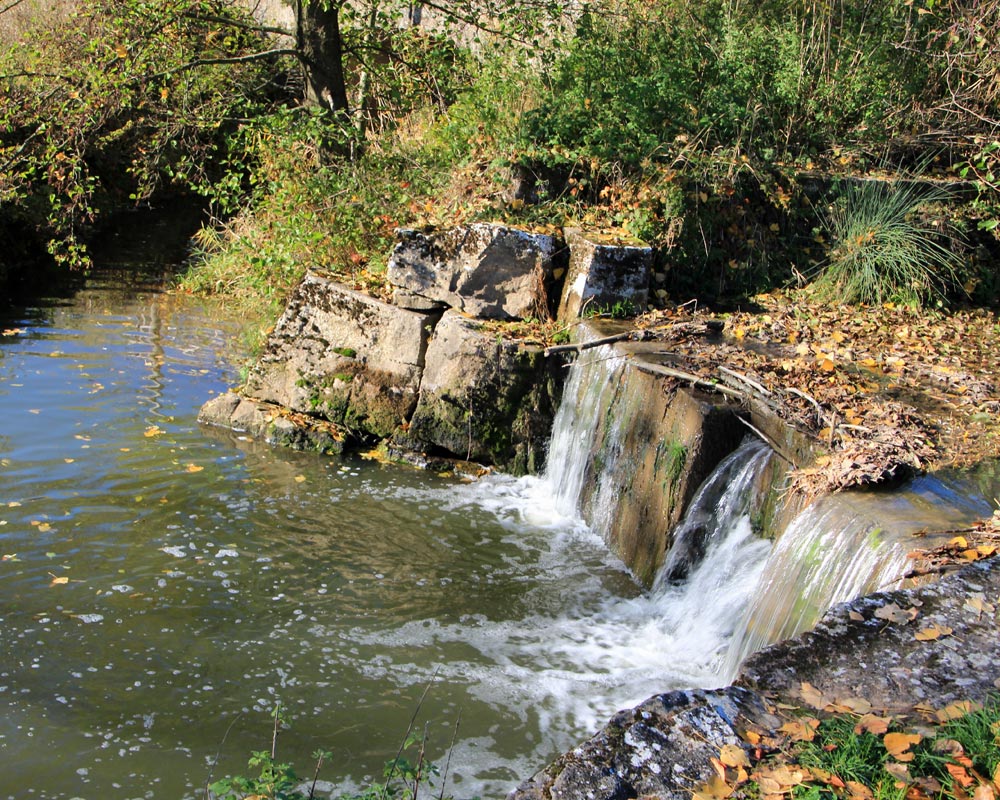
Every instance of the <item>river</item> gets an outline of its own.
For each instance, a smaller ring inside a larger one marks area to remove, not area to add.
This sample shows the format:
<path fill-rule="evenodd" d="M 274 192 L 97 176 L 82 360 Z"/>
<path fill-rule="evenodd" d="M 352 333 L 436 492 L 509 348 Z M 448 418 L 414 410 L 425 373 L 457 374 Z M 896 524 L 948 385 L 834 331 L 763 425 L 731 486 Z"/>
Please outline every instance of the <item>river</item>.
<path fill-rule="evenodd" d="M 673 685 L 710 682 L 719 660 L 713 649 L 680 658 L 666 658 L 648 605 L 623 567 L 585 526 L 553 508 L 552 493 L 540 481 L 497 478 L 473 483 L 364 460 L 283 451 L 196 423 L 197 410 L 206 399 L 239 381 L 240 325 L 219 309 L 160 289 L 155 275 L 111 270 L 99 272 L 69 298 L 44 300 L 0 318 L 0 641 L 0 798 L 202 798 L 207 780 L 244 772 L 250 751 L 271 748 L 271 712 L 278 703 L 289 726 L 278 736 L 278 757 L 311 774 L 310 754 L 319 747 L 334 753 L 322 775 L 339 793 L 380 774 L 417 712 L 416 730 L 427 733 L 427 753 L 443 766 L 450 747 L 448 793 L 497 797 L 594 729 L 618 707 Z"/>

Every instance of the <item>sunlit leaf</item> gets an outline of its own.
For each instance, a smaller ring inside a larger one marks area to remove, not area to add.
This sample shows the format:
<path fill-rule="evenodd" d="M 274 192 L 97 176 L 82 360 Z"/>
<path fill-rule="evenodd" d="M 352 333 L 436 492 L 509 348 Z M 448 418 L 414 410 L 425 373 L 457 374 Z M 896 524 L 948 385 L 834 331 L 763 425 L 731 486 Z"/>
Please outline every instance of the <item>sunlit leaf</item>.
<path fill-rule="evenodd" d="M 951 635 L 954 631 L 951 627 L 935 624 L 920 630 L 915 633 L 915 639 L 919 641 L 931 641 Z"/>
<path fill-rule="evenodd" d="M 144 432 L 144 436 L 148 438 L 154 437 L 160 435 L 164 433 L 163 429 L 162 429 L 155 425 L 151 425 Z"/>
<path fill-rule="evenodd" d="M 919 743 L 923 737 L 919 734 L 911 734 L 899 732 L 886 733 L 883 739 L 883 743 L 889 755 L 901 762 L 908 762 L 913 760 L 914 754 L 909 750 L 912 746 Z"/>
<path fill-rule="evenodd" d="M 854 730 L 856 734 L 867 732 L 877 736 L 880 736 L 888 732 L 889 725 L 891 724 L 891 719 L 868 713 L 864 715 L 855 726 Z"/>
<path fill-rule="evenodd" d="M 202 471 L 205 467 L 191 463 L 186 466 L 186 472 L 191 473 L 196 473 Z"/>
<path fill-rule="evenodd" d="M 69 582 L 69 578 L 65 576 L 61 576 L 57 577 L 54 577 L 49 586 L 64 585 Z"/>

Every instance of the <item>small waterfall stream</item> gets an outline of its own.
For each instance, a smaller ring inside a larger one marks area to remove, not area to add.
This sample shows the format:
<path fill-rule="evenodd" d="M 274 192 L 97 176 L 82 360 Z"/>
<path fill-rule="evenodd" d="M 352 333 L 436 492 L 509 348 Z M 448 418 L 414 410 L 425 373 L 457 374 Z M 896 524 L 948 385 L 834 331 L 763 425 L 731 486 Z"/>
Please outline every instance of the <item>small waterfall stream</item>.
<path fill-rule="evenodd" d="M 752 530 L 751 522 L 772 487 L 763 478 L 773 451 L 757 440 L 750 438 L 720 463 L 699 488 L 673 534 L 673 540 L 651 592 L 631 605 L 643 607 L 662 640 L 663 651 L 701 668 L 688 676 L 706 686 L 731 681 L 745 657 L 765 646 L 811 628 L 833 604 L 898 585 L 908 567 L 907 553 L 919 545 L 911 537 L 916 530 L 946 530 L 991 514 L 990 492 L 963 475 L 919 477 L 890 492 L 854 492 L 826 497 L 804 509 L 781 532 Z M 622 500 L 601 491 L 602 485 L 614 485 L 601 474 L 628 467 L 617 462 L 619 427 L 614 420 L 604 420 L 610 400 L 623 389 L 625 360 L 610 346 L 585 352 L 571 368 L 562 406 L 556 418 L 545 481 L 562 513 L 583 513 L 599 536 Z M 594 436 L 604 436 L 601 464 L 593 463 Z M 589 480 L 597 486 L 584 509 L 579 508 Z"/>

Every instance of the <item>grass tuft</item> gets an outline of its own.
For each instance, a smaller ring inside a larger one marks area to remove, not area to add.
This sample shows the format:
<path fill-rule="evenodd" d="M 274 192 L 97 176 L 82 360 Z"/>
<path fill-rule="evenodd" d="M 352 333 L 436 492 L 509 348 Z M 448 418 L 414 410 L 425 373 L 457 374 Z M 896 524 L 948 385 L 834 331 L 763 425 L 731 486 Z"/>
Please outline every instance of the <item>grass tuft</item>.
<path fill-rule="evenodd" d="M 844 193 L 831 207 L 825 221 L 826 232 L 831 244 L 828 259 L 812 286 L 821 299 L 832 302 L 870 305 L 891 302 L 914 307 L 942 300 L 948 288 L 955 283 L 960 258 L 947 246 L 955 236 L 952 232 L 933 229 L 921 220 L 919 213 L 923 207 L 946 200 L 947 194 L 943 189 L 928 188 L 914 181 L 903 179 L 889 182 L 868 180 L 849 184 Z"/>

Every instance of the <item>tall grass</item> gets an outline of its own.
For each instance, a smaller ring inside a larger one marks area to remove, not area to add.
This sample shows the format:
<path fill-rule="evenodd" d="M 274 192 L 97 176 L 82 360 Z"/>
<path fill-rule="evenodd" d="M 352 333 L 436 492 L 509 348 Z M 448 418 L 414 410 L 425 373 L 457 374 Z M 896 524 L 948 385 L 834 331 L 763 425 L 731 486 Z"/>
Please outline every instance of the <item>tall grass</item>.
<path fill-rule="evenodd" d="M 812 287 L 823 300 L 851 304 L 879 304 L 891 302 L 914 306 L 943 299 L 947 289 L 955 282 L 959 258 L 948 246 L 955 236 L 953 232 L 933 228 L 921 220 L 920 209 L 947 199 L 947 192 L 915 181 L 900 179 L 892 181 L 865 180 L 848 184 L 843 194 L 830 208 L 825 218 L 825 227 L 831 248 L 827 259 Z"/>

